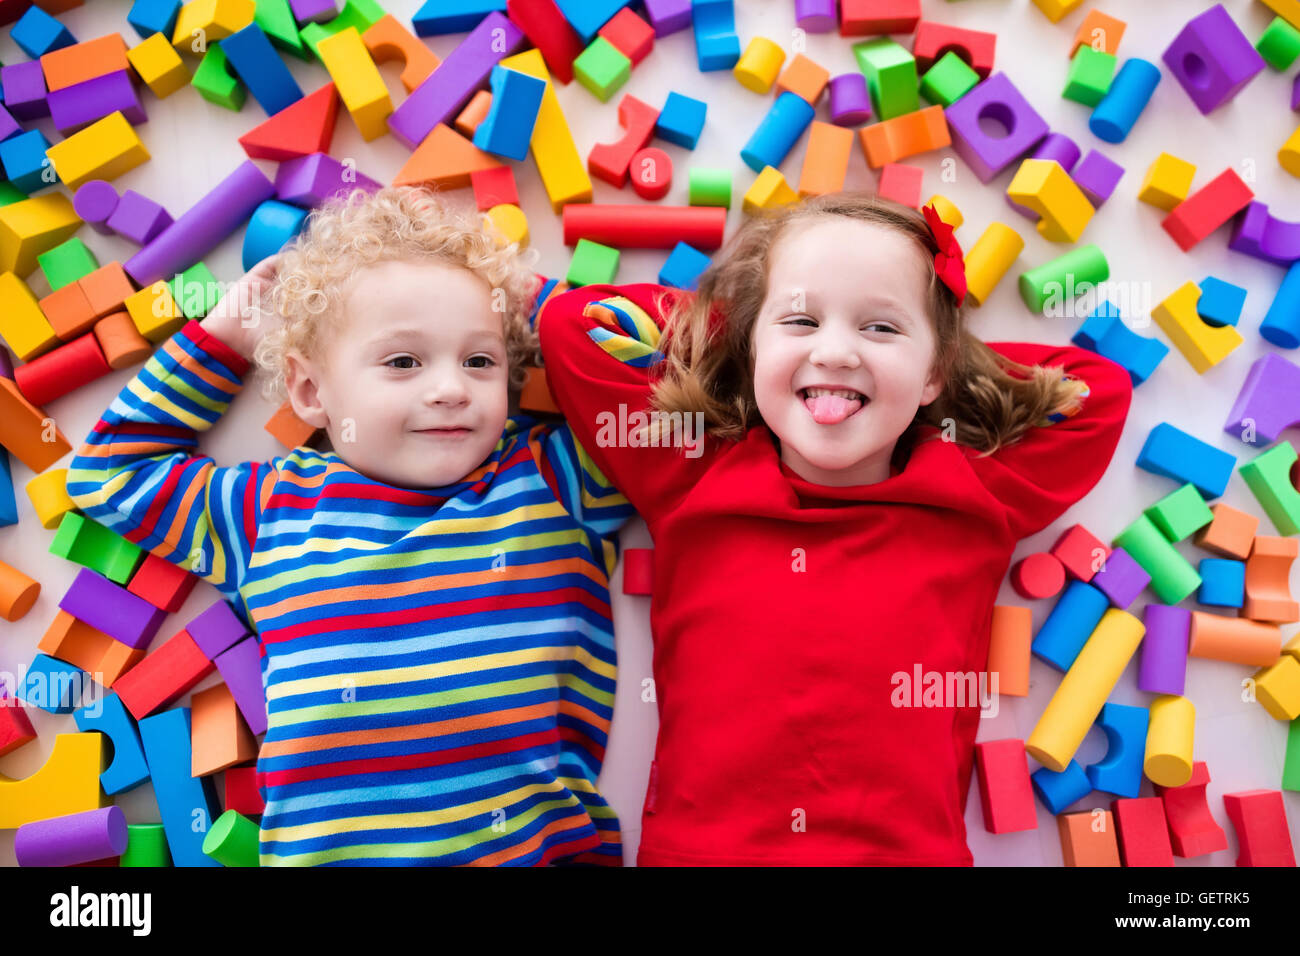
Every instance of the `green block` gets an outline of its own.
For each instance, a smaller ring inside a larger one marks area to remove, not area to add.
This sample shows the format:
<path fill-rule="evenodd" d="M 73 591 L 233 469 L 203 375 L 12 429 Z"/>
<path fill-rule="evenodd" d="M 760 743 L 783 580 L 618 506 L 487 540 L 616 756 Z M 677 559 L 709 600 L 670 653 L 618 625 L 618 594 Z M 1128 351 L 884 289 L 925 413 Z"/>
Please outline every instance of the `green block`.
<path fill-rule="evenodd" d="M 202 845 L 203 852 L 227 867 L 259 867 L 259 825 L 233 810 L 227 810 L 212 824 L 204 838 Z"/>
<path fill-rule="evenodd" d="M 37 260 L 53 292 L 87 275 L 99 267 L 96 258 L 79 237 L 74 237 L 37 256 Z"/>
<path fill-rule="evenodd" d="M 1173 605 L 1183 600 L 1195 591 L 1201 584 L 1200 575 L 1144 512 L 1113 540 L 1113 545 L 1123 548 L 1151 578 L 1151 587 L 1161 603 Z"/>
<path fill-rule="evenodd" d="M 722 168 L 692 168 L 689 172 L 689 206 L 710 206 L 731 208 L 732 174 L 730 170 Z"/>
<path fill-rule="evenodd" d="M 867 80 L 873 108 L 878 119 L 885 120 L 920 109 L 916 63 L 912 54 L 895 41 L 885 37 L 855 43 L 852 48 L 860 69 Z"/>
<path fill-rule="evenodd" d="M 226 55 L 219 44 L 211 44 L 194 72 L 191 83 L 205 100 L 234 111 L 240 111 L 246 100 L 247 90 L 229 70 Z"/>
<path fill-rule="evenodd" d="M 221 298 L 221 290 L 217 281 L 206 265 L 200 261 L 174 277 L 168 284 L 173 298 L 186 318 L 199 319 L 206 315 Z"/>
<path fill-rule="evenodd" d="M 0 182 L 0 207 L 6 206 L 10 204 L 30 198 L 8 182 Z"/>
<path fill-rule="evenodd" d="M 948 107 L 970 91 L 979 81 L 979 75 L 959 56 L 954 51 L 949 51 L 932 66 L 921 79 L 920 92 L 931 103 Z"/>
<path fill-rule="evenodd" d="M 1297 460 L 1297 453 L 1290 441 L 1283 441 L 1238 468 L 1240 474 L 1281 535 L 1288 536 L 1300 532 L 1300 494 L 1291 482 L 1290 476 L 1292 467 Z"/>
<path fill-rule="evenodd" d="M 1213 513 L 1195 486 L 1189 482 L 1145 510 L 1147 516 L 1171 542 L 1181 541 L 1213 520 Z"/>
<path fill-rule="evenodd" d="M 1096 285 L 1109 278 L 1109 266 L 1103 252 L 1094 243 L 1078 248 L 1040 266 L 1025 272 L 1019 278 L 1019 290 L 1023 301 L 1034 313 L 1043 314 L 1046 307 L 1059 308 L 1068 300 L 1095 289 Z"/>
<path fill-rule="evenodd" d="M 144 556 L 143 549 L 104 526 L 74 510 L 64 514 L 49 549 L 51 553 L 96 571 L 118 584 L 126 585 Z"/>
<path fill-rule="evenodd" d="M 1300 791 L 1300 718 L 1289 723 L 1282 779 L 1282 789 L 1293 791 Z"/>
<path fill-rule="evenodd" d="M 171 865 L 171 858 L 162 823 L 147 823 L 145 824 L 127 824 L 128 842 L 126 849 L 119 859 L 119 867 L 167 867 Z"/>
<path fill-rule="evenodd" d="M 301 59 L 311 61 L 311 55 L 305 46 L 300 34 L 288 0 L 256 0 L 254 21 L 266 34 L 274 46 Z"/>
<path fill-rule="evenodd" d="M 573 62 L 573 72 L 576 79 L 602 102 L 607 102 L 614 92 L 624 85 L 631 76 L 631 60 L 603 37 L 598 36 Z"/>
<path fill-rule="evenodd" d="M 1286 71 L 1300 54 L 1300 32 L 1280 16 L 1276 16 L 1271 22 L 1255 46 L 1257 50 L 1266 62 L 1277 71 Z"/>
<path fill-rule="evenodd" d="M 343 9 L 337 17 L 325 24 L 310 23 L 299 31 L 300 37 L 310 50 L 310 54 L 319 59 L 317 48 L 319 41 L 351 27 L 356 27 L 359 33 L 362 33 L 385 15 L 386 11 L 373 0 L 347 0 Z"/>
<path fill-rule="evenodd" d="M 1116 70 L 1118 56 L 1086 46 L 1080 46 L 1071 60 L 1066 86 L 1062 94 L 1064 98 L 1090 106 L 1096 106 L 1109 89 Z"/>
<path fill-rule="evenodd" d="M 574 251 L 570 266 L 565 279 L 571 287 L 595 284 L 605 284 L 612 283 L 617 273 L 620 253 L 617 249 L 584 239 L 579 239 Z"/>

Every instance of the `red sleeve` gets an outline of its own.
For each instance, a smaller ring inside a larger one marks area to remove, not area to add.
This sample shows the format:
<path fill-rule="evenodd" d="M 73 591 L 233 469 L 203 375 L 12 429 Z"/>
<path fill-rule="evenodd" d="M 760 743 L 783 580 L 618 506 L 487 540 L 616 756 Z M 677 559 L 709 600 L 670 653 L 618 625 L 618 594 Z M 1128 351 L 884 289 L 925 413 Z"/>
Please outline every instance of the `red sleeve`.
<path fill-rule="evenodd" d="M 668 291 L 673 302 L 683 292 L 649 283 L 622 286 L 594 285 L 579 287 L 549 299 L 536 319 L 548 384 L 576 439 L 613 484 L 648 521 L 673 509 L 701 475 L 716 449 L 716 439 L 705 439 L 693 448 L 684 448 L 681 438 L 702 440 L 702 423 L 698 418 L 678 419 L 670 445 L 650 447 L 632 446 L 632 433 L 649 412 L 649 399 L 663 345 L 652 328 L 638 333 L 634 322 L 619 326 L 594 316 L 587 305 L 604 301 L 621 308 L 620 302 L 631 303 L 633 314 L 639 309 L 660 330 L 664 319 L 656 306 L 657 293 Z M 605 337 L 605 348 L 595 338 Z"/>
<path fill-rule="evenodd" d="M 1036 533 L 1052 523 L 1096 485 L 1109 465 L 1123 429 L 1131 402 L 1132 382 L 1127 372 L 1115 362 L 1082 348 L 1018 342 L 990 342 L 989 346 L 1008 358 L 1027 365 L 1062 365 L 1070 377 L 1083 380 L 1090 390 L 1077 413 L 1056 423 L 1032 427 L 1015 443 L 983 458 L 971 451 L 970 463 L 985 486 L 1007 507 L 1009 523 L 1017 539 Z"/>

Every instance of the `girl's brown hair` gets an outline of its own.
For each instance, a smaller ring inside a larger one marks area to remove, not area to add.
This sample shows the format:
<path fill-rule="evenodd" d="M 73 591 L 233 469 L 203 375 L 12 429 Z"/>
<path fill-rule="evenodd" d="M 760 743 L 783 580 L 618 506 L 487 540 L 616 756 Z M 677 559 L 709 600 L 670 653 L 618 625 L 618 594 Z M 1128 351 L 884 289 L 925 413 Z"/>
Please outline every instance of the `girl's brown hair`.
<path fill-rule="evenodd" d="M 956 441 L 987 454 L 1014 442 L 1049 414 L 1077 402 L 1085 383 L 1066 378 L 1060 366 L 1029 366 L 1006 359 L 964 327 L 965 309 L 935 274 L 933 257 L 939 249 L 923 215 L 917 210 L 866 192 L 842 192 L 815 197 L 754 216 L 735 233 L 717 260 L 701 276 L 696 295 L 681 296 L 674 307 L 664 294 L 657 305 L 666 322 L 665 360 L 653 390 L 651 407 L 663 412 L 703 412 L 706 431 L 715 437 L 737 439 L 761 422 L 753 390 L 751 332 L 767 294 L 771 249 L 790 227 L 829 216 L 843 216 L 893 229 L 914 242 L 925 263 L 928 280 L 927 302 L 936 340 L 935 366 L 945 384 L 938 399 L 919 409 L 905 436 L 922 424 L 935 425 Z"/>

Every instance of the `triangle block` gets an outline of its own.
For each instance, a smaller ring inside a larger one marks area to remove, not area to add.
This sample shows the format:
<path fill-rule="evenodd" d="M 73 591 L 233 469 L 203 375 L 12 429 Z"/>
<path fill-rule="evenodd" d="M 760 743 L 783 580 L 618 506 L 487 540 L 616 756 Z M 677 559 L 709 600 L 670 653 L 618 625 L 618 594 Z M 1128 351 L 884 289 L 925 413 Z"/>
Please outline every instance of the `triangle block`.
<path fill-rule="evenodd" d="M 328 153 L 339 109 L 339 99 L 334 83 L 328 82 L 316 91 L 284 108 L 238 139 L 249 158 L 279 161 L 298 158 L 316 153 Z"/>
<path fill-rule="evenodd" d="M 491 155 L 479 149 L 468 139 L 445 124 L 439 123 L 420 144 L 393 180 L 393 185 L 435 185 L 448 188 L 457 188 L 471 185 L 470 177 L 472 173 L 505 165 Z"/>

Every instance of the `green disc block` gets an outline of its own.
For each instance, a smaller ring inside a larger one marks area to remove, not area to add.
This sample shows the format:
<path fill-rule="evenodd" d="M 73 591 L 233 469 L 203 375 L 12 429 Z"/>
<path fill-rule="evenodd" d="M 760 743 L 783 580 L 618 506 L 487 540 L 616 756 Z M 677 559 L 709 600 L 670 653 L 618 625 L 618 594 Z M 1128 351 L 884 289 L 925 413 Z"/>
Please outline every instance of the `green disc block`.
<path fill-rule="evenodd" d="M 1265 61 L 1277 71 L 1286 71 L 1300 54 L 1300 32 L 1280 16 L 1276 16 L 1272 21 L 1256 44 L 1256 48 Z"/>
<path fill-rule="evenodd" d="M 206 315 L 221 298 L 221 289 L 216 279 L 204 263 L 199 262 L 173 278 L 168 284 L 173 298 L 186 318 L 198 319 Z"/>
<path fill-rule="evenodd" d="M 719 168 L 692 168 L 689 172 L 689 206 L 713 206 L 731 208 L 732 175 L 730 170 Z"/>
<path fill-rule="evenodd" d="M 162 823 L 150 823 L 148 824 L 128 824 L 128 845 L 119 860 L 119 867 L 171 867 L 171 859 Z"/>
<path fill-rule="evenodd" d="M 1064 98 L 1093 107 L 1099 103 L 1109 89 L 1116 70 L 1117 60 L 1116 55 L 1081 45 L 1071 60 L 1066 86 L 1062 94 Z"/>
<path fill-rule="evenodd" d="M 919 110 L 918 78 L 915 58 L 903 46 L 885 36 L 853 44 L 852 48 L 861 71 L 867 79 L 873 108 L 879 121 Z"/>
<path fill-rule="evenodd" d="M 1123 548 L 1151 578 L 1151 587 L 1161 603 L 1175 605 L 1194 592 L 1201 585 L 1201 578 L 1195 569 L 1174 547 L 1148 516 L 1144 513 L 1118 535 L 1112 544 Z"/>
<path fill-rule="evenodd" d="M 234 810 L 226 810 L 211 826 L 203 841 L 202 849 L 205 854 L 227 867 L 259 867 L 258 825 Z"/>
<path fill-rule="evenodd" d="M 53 292 L 87 275 L 99 267 L 96 258 L 79 237 L 75 236 L 37 256 L 37 260 Z"/>
<path fill-rule="evenodd" d="M 954 51 L 949 51 L 932 66 L 921 79 L 920 92 L 930 103 L 949 107 L 979 83 L 979 75 Z"/>
<path fill-rule="evenodd" d="M 311 56 L 318 58 L 317 47 L 320 40 L 333 35 L 350 27 L 355 27 L 361 34 L 385 15 L 386 11 L 374 0 L 348 0 L 337 17 L 325 24 L 309 23 L 299 31 L 299 35 L 310 51 Z"/>
<path fill-rule="evenodd" d="M 620 255 L 619 250 L 585 239 L 578 239 L 566 279 L 571 287 L 587 285 L 612 283 L 617 273 Z"/>
<path fill-rule="evenodd" d="M 1098 246 L 1090 244 L 1078 248 L 1043 265 L 1022 274 L 1019 279 L 1019 288 L 1022 299 L 1031 311 L 1042 314 L 1046 305 L 1059 301 L 1063 303 L 1109 278 L 1108 262 Z"/>
<path fill-rule="evenodd" d="M 1213 520 L 1213 513 L 1195 486 L 1189 483 L 1176 490 L 1145 510 L 1146 515 L 1171 542 L 1181 541 Z"/>
<path fill-rule="evenodd" d="M 1300 531 L 1300 494 L 1291 482 L 1291 470 L 1297 459 L 1297 453 L 1290 441 L 1283 441 L 1239 467 L 1240 474 L 1281 535 L 1290 536 Z"/>
<path fill-rule="evenodd" d="M 573 62 L 573 72 L 576 79 L 602 102 L 607 102 L 614 93 L 627 82 L 631 73 L 631 60 L 603 37 L 598 36 Z"/>
<path fill-rule="evenodd" d="M 276 48 L 305 60 L 310 60 L 311 56 L 301 37 L 288 0 L 256 0 L 254 21 L 263 31 Z"/>
<path fill-rule="evenodd" d="M 220 45 L 215 43 L 208 46 L 207 50 L 195 71 L 191 82 L 202 97 L 210 102 L 234 111 L 240 111 L 246 100 L 247 90 L 232 74 L 228 67 L 227 57 Z"/>
<path fill-rule="evenodd" d="M 126 586 L 145 553 L 138 545 L 127 540 L 110 529 L 75 511 L 68 511 L 62 518 L 55 536 L 48 549 L 51 553 L 96 571 L 118 584 Z"/>
<path fill-rule="evenodd" d="M 9 182 L 0 182 L 0 207 L 6 206 L 13 203 L 29 198 L 28 196 L 20 191 Z"/>

